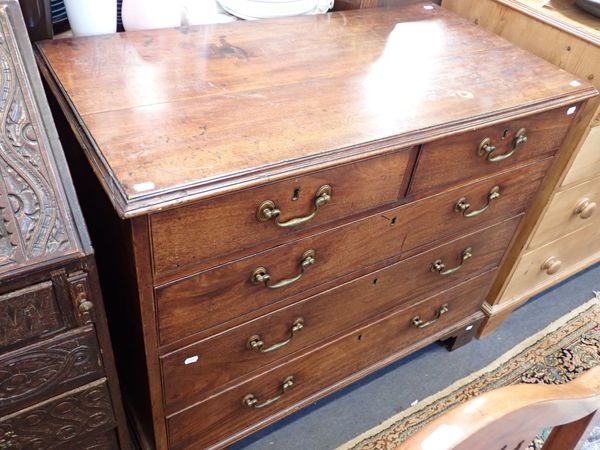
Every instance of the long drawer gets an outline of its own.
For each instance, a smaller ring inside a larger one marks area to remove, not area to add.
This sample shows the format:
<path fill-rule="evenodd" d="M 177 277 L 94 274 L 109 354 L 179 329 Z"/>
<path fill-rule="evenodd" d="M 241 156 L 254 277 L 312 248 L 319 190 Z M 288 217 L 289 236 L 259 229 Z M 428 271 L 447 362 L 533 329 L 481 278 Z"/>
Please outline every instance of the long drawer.
<path fill-rule="evenodd" d="M 510 282 L 502 295 L 503 301 L 507 301 L 514 298 L 527 296 L 541 288 L 555 283 L 557 279 L 564 278 L 564 273 L 571 274 L 582 268 L 586 267 L 586 260 L 600 252 L 600 228 L 597 223 L 592 223 L 587 226 L 525 254 L 519 261 L 515 269 Z"/>
<path fill-rule="evenodd" d="M 254 425 L 283 410 L 291 412 L 294 404 L 381 360 L 392 362 L 396 353 L 400 353 L 410 346 L 412 350 L 431 342 L 427 339 L 479 310 L 488 286 L 488 273 L 479 278 L 432 297 L 408 308 L 397 311 L 307 353 L 301 355 L 261 374 L 252 377 L 232 388 L 167 418 L 169 441 L 171 449 L 205 449 L 216 443 L 225 436 L 234 435 L 246 427 Z M 439 320 L 426 327 L 418 328 L 412 323 L 417 320 L 426 321 L 433 320 L 439 315 Z M 258 409 L 263 403 L 280 395 L 286 380 L 288 387 L 278 400 L 267 406 Z M 447 310 L 440 316 L 441 310 Z M 293 377 L 291 388 L 289 381 Z"/>
<path fill-rule="evenodd" d="M 479 274 L 497 267 L 519 222 L 520 216 L 510 220 L 459 239 L 299 302 L 170 354 L 162 359 L 165 402 L 168 412 L 180 409 L 201 398 L 214 389 L 288 354 L 357 326 L 371 317 L 415 299 L 422 298 L 432 292 L 439 292 Z M 459 270 L 444 276 L 432 268 L 433 262 L 442 260 L 447 270 L 454 266 L 459 266 L 465 249 L 470 249 L 472 255 Z M 291 333 L 295 334 L 289 344 L 278 350 L 262 353 L 259 348 L 252 348 L 251 340 L 262 340 L 264 351 L 276 342 L 286 341 Z M 301 320 L 302 331 L 291 331 Z"/>
<path fill-rule="evenodd" d="M 487 176 L 520 163 L 550 156 L 557 151 L 565 136 L 575 112 L 574 108 L 565 107 L 483 128 L 469 133 L 460 134 L 426 144 L 422 147 L 409 191 L 414 194 L 432 191 L 441 187 L 457 184 L 463 180 Z"/>
<path fill-rule="evenodd" d="M 71 449 L 84 450 L 88 449 L 103 450 L 115 450 L 119 448 L 116 439 L 110 439 L 110 434 L 106 437 L 106 432 L 116 427 L 116 422 L 106 380 L 103 378 L 50 399 L 46 401 L 15 413 L 8 416 L 0 417 L 0 437 L 8 435 L 13 444 L 7 448 L 18 450 L 39 449 L 49 450 L 60 449 L 67 450 Z"/>
<path fill-rule="evenodd" d="M 536 248 L 546 243 L 559 238 L 591 223 L 599 224 L 600 216 L 597 210 L 600 203 L 600 178 L 595 178 L 555 194 L 542 218 L 538 227 L 529 244 L 530 249 Z"/>
<path fill-rule="evenodd" d="M 472 231 L 484 225 L 500 221 L 524 211 L 532 199 L 552 160 L 544 161 L 511 171 L 419 201 L 408 204 L 242 259 L 156 289 L 160 342 L 164 345 L 272 304 L 289 296 L 392 257 L 398 257 L 404 252 L 424 245 L 442 241 L 448 237 Z M 301 278 L 282 288 L 272 289 L 265 287 L 264 282 L 253 282 L 252 278 L 259 268 L 270 276 L 269 285 L 305 273 Z M 308 250 L 314 251 L 312 264 L 302 265 Z M 457 209 L 458 204 L 469 206 L 465 209 Z"/>
<path fill-rule="evenodd" d="M 0 411 L 7 414 L 35 403 L 62 392 L 98 378 L 102 376 L 103 372 L 100 352 L 95 332 L 93 326 L 87 326 L 82 328 L 71 330 L 41 342 L 0 355 Z"/>
<path fill-rule="evenodd" d="M 261 244 L 319 225 L 399 200 L 404 193 L 408 176 L 407 169 L 414 158 L 415 148 L 408 148 L 388 155 L 344 165 L 229 195 L 156 214 L 151 216 L 154 269 L 157 275 L 176 271 L 187 266 L 205 267 L 213 257 L 227 255 L 235 251 Z M 292 218 L 309 218 L 294 226 L 289 226 Z M 272 213 L 276 210 L 280 211 L 279 215 Z M 277 226 L 277 222 L 288 226 Z"/>

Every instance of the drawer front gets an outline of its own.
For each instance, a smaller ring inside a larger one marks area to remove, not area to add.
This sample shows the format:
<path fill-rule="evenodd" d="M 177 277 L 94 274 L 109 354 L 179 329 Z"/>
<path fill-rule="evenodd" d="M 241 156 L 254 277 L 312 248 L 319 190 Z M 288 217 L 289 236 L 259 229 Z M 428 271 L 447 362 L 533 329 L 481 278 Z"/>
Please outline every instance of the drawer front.
<path fill-rule="evenodd" d="M 53 396 L 100 377 L 102 373 L 101 357 L 95 333 L 92 325 L 83 328 L 70 331 L 41 342 L 0 355 L 0 411 L 6 414 Z"/>
<path fill-rule="evenodd" d="M 562 185 L 566 186 L 600 175 L 600 125 L 591 129 L 586 139 L 582 145 L 573 163 L 565 176 Z"/>
<path fill-rule="evenodd" d="M 10 448 L 26 450 L 72 449 L 76 448 L 80 450 L 87 449 L 118 448 L 118 446 L 110 447 L 103 446 L 112 442 L 99 436 L 90 436 L 95 433 L 104 432 L 116 426 L 116 422 L 106 381 L 103 379 L 66 393 L 39 404 L 5 417 L 0 417 L 0 437 L 10 432 L 15 436 L 11 438 L 13 444 Z M 90 446 L 94 441 L 102 446 Z"/>
<path fill-rule="evenodd" d="M 542 245 L 592 223 L 598 224 L 600 220 L 600 214 L 597 210 L 600 203 L 600 178 L 596 178 L 555 194 L 529 244 L 529 248 L 536 248 Z"/>
<path fill-rule="evenodd" d="M 568 107 L 558 109 L 488 127 L 468 133 L 463 133 L 426 144 L 422 148 L 410 189 L 410 193 L 423 193 L 458 183 L 463 180 L 487 176 L 517 164 L 553 155 L 560 146 L 574 115 L 567 115 Z M 481 143 L 488 140 L 495 150 L 488 154 L 485 150 L 479 151 Z M 518 131 L 525 128 L 526 142 L 517 143 Z M 493 162 L 487 159 L 505 156 L 514 149 L 514 153 L 504 159 Z"/>
<path fill-rule="evenodd" d="M 357 326 L 371 317 L 417 298 L 422 298 L 436 291 L 441 291 L 497 266 L 519 222 L 519 217 L 454 241 L 299 302 L 170 354 L 162 359 L 165 400 L 168 412 L 183 408 L 218 387 L 279 358 Z M 264 343 L 264 348 L 287 339 L 298 320 L 302 320 L 303 328 L 295 334 L 289 344 L 275 351 L 264 353 L 251 347 L 250 341 L 259 337 Z M 432 263 L 440 259 L 449 268 L 460 263 L 462 252 L 471 247 L 472 257 L 466 261 L 461 269 L 452 274 L 443 276 L 432 269 Z"/>
<path fill-rule="evenodd" d="M 19 290 L 8 293 L 0 296 L 0 348 L 12 345 L 58 331 L 65 326 L 55 294 L 52 282 L 48 281 Z"/>
<path fill-rule="evenodd" d="M 160 341 L 164 345 L 277 302 L 284 298 L 343 275 L 358 270 L 411 249 L 445 239 L 450 236 L 475 230 L 485 224 L 496 222 L 524 211 L 534 195 L 551 161 L 547 160 L 426 199 L 401 206 L 373 216 L 207 271 L 157 289 Z M 315 262 L 306 268 L 302 278 L 290 285 L 277 289 L 270 289 L 261 284 L 251 282 L 252 273 L 259 267 L 267 268 L 273 282 L 290 278 L 301 272 L 300 263 L 302 256 L 308 250 L 315 250 Z M 455 209 L 459 200 L 464 199 L 472 205 L 466 212 L 480 210 L 487 204 L 490 193 L 496 187 L 500 187 L 500 197 L 491 201 L 490 209 L 474 217 L 466 217 Z"/>
<path fill-rule="evenodd" d="M 188 206 L 167 211 L 151 216 L 152 240 L 155 274 L 160 275 L 170 273 L 187 266 L 208 267 L 213 257 L 220 257 L 272 241 L 312 227 L 396 201 L 402 196 L 410 163 L 416 150 L 411 148 L 384 156 L 313 173 Z M 320 206 L 312 218 L 294 226 L 280 227 L 275 223 L 288 224 L 295 218 L 306 218 L 316 211 L 315 202 L 323 186 L 330 186 L 329 200 Z M 275 209 L 281 212 L 278 217 L 266 218 Z M 260 205 L 264 206 L 261 220 L 257 217 Z"/>
<path fill-rule="evenodd" d="M 548 244 L 527 253 L 521 258 L 502 297 L 503 301 L 526 295 L 537 287 L 550 284 L 554 280 L 571 271 L 592 255 L 600 252 L 600 228 L 595 222 L 584 228 L 576 231 Z"/>
<path fill-rule="evenodd" d="M 447 328 L 478 310 L 488 287 L 487 276 L 484 280 L 474 280 L 437 295 L 409 308 L 391 314 L 323 346 L 293 359 L 288 362 L 245 381 L 222 393 L 172 416 L 167 419 L 170 449 L 204 449 L 217 442 L 221 438 L 253 425 L 282 410 L 293 411 L 294 404 L 351 375 L 410 346 L 418 347 L 428 344 L 427 338 Z M 248 394 L 253 394 L 258 402 L 276 397 L 284 379 L 293 376 L 293 387 L 285 392 L 279 400 L 268 406 L 256 409 L 243 405 L 242 401 Z M 425 328 L 417 328 L 410 323 L 417 317 L 426 320 L 433 319 L 443 306 L 447 304 L 447 312 L 441 316 L 437 322 Z"/>

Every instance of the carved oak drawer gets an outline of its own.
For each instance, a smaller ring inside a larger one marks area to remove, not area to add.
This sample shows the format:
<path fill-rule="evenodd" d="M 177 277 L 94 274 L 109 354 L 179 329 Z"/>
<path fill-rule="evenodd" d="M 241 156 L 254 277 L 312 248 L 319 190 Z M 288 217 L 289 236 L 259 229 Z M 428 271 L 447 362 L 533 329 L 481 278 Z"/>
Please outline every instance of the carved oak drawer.
<path fill-rule="evenodd" d="M 572 112 L 578 107 L 569 106 L 483 128 L 469 133 L 465 133 L 425 144 L 420 154 L 414 176 L 411 183 L 410 192 L 418 194 L 458 183 L 464 180 L 486 176 L 527 161 L 539 159 L 553 155 L 558 149 L 564 138 L 574 116 Z"/>
<path fill-rule="evenodd" d="M 101 377 L 103 373 L 101 357 L 95 332 L 93 326 L 87 326 L 82 328 L 71 330 L 43 341 L 0 355 L 0 409 L 4 414 L 23 408 L 64 391 Z"/>
<path fill-rule="evenodd" d="M 98 450 L 119 448 L 114 431 L 116 424 L 107 384 L 105 378 L 70 391 L 28 408 L 0 418 L 0 436 L 9 436 L 12 445 L 7 448 L 18 450 L 70 450 L 74 449 L 81 450 L 91 449 Z"/>
<path fill-rule="evenodd" d="M 174 412 L 204 397 L 214 389 L 283 356 L 334 336 L 388 310 L 415 299 L 422 298 L 432 291 L 441 291 L 497 267 L 521 218 L 517 217 L 500 224 L 484 229 L 423 253 L 299 302 L 170 354 L 161 359 L 165 382 L 164 390 L 167 413 Z M 445 276 L 432 266 L 441 259 L 447 270 L 454 266 L 462 266 L 459 270 Z M 294 336 L 288 345 L 277 350 L 269 349 L 274 344 L 288 339 L 291 332 Z M 302 329 L 295 332 L 291 329 L 301 321 Z M 252 340 L 263 342 L 259 347 L 252 348 Z M 471 256 L 464 260 L 466 248 Z"/>
<path fill-rule="evenodd" d="M 403 196 L 406 186 L 409 164 L 414 159 L 415 149 L 409 148 L 380 157 L 340 166 L 229 195 L 156 214 L 151 216 L 154 265 L 155 272 L 158 276 L 179 270 L 188 266 L 205 267 L 217 256 L 223 258 L 234 252 L 258 246 L 264 246 L 275 240 L 303 230 L 397 201 Z"/>
<path fill-rule="evenodd" d="M 435 340 L 435 333 L 457 322 L 478 309 L 490 281 L 489 273 L 409 307 L 398 310 L 390 314 L 322 346 L 257 375 L 253 375 L 239 384 L 190 408 L 167 417 L 170 449 L 204 449 L 224 438 L 226 427 L 244 428 L 299 403 L 306 404 L 311 402 L 311 397 L 329 385 L 350 376 L 380 359 L 382 355 L 388 355 L 388 363 L 406 353 L 414 341 Z M 293 376 L 292 383 L 279 399 L 268 406 L 257 408 L 265 402 L 278 397 L 286 380 Z M 440 319 L 430 326 L 418 328 L 415 324 L 433 320 L 437 315 Z M 227 444 L 223 441 L 219 446 Z"/>
<path fill-rule="evenodd" d="M 472 231 L 484 224 L 502 220 L 523 212 L 535 193 L 549 165 L 550 159 L 514 171 L 510 171 L 482 181 L 458 188 L 424 200 L 407 204 L 306 238 L 283 245 L 158 288 L 156 292 L 161 343 L 166 344 L 275 303 L 289 296 L 386 259 L 427 244 L 438 242 L 453 234 Z M 286 286 L 274 289 L 265 287 L 265 282 L 256 282 L 257 268 L 262 273 L 269 272 L 269 287 L 303 274 L 301 278 Z M 307 251 L 312 251 L 312 264 L 305 264 Z M 465 209 L 456 209 L 459 203 L 464 206 L 470 205 Z"/>
<path fill-rule="evenodd" d="M 5 294 L 0 296 L 0 348 L 16 344 L 59 331 L 65 327 L 64 319 L 56 298 L 52 281 L 48 281 Z"/>

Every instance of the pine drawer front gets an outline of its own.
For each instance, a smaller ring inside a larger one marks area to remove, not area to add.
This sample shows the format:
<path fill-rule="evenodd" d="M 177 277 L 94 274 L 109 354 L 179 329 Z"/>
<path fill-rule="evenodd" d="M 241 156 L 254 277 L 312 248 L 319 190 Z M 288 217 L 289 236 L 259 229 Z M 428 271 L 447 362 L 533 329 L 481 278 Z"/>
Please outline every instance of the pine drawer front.
<path fill-rule="evenodd" d="M 531 293 L 539 291 L 542 287 L 554 284 L 556 280 L 564 278 L 565 274 L 571 274 L 587 266 L 586 260 L 600 253 L 600 228 L 597 223 L 592 223 L 585 227 L 523 255 L 512 274 L 511 280 L 502 296 L 504 302 L 517 297 L 529 297 Z"/>
<path fill-rule="evenodd" d="M 463 180 L 488 176 L 519 164 L 553 155 L 559 148 L 574 116 L 571 107 L 565 107 L 499 124 L 425 144 L 420 153 L 409 193 L 417 194 L 433 191 L 438 188 L 459 183 Z"/>
<path fill-rule="evenodd" d="M 205 267 L 212 258 L 225 256 L 239 250 L 267 244 L 272 241 L 318 225 L 341 219 L 380 206 L 398 201 L 403 196 L 416 149 L 408 148 L 386 155 L 336 167 L 252 189 L 156 214 L 151 217 L 155 274 L 160 275 L 175 272 L 189 266 Z M 281 212 L 277 215 L 272 213 L 276 210 Z"/>
<path fill-rule="evenodd" d="M 574 161 L 562 182 L 562 186 L 566 186 L 583 181 L 590 178 L 600 176 L 600 125 L 591 129 L 586 139 L 582 145 Z"/>
<path fill-rule="evenodd" d="M 532 199 L 551 161 L 543 161 L 422 200 L 401 206 L 367 218 L 239 260 L 156 289 L 161 344 L 165 345 L 271 304 L 315 286 L 418 247 L 436 242 L 441 243 L 450 236 L 471 232 L 486 224 L 494 223 L 525 211 Z M 302 274 L 301 262 L 306 251 L 314 250 L 314 263 L 304 267 L 304 275 L 294 283 L 282 288 L 270 289 L 252 281 L 253 273 L 260 268 L 267 270 L 273 283 Z M 462 212 L 455 207 L 462 200 L 472 206 Z M 472 217 L 467 217 L 471 212 L 484 209 L 487 204 L 490 208 Z M 493 192 L 499 193 L 499 198 L 489 200 Z"/>
<path fill-rule="evenodd" d="M 592 223 L 599 224 L 600 220 L 600 214 L 598 210 L 600 203 L 600 178 L 596 178 L 562 191 L 555 194 L 529 244 L 529 248 L 534 249 Z"/>
<path fill-rule="evenodd" d="M 92 326 L 87 326 L 82 328 L 68 331 L 39 343 L 34 344 L 0 355 L 0 410 L 6 414 L 23 408 L 100 377 L 103 373 L 100 353 L 95 332 Z"/>
<path fill-rule="evenodd" d="M 106 380 L 102 379 L 65 393 L 38 404 L 4 417 L 0 417 L 0 437 L 12 433 L 13 446 L 8 448 L 20 449 L 59 450 L 77 449 L 114 450 L 119 448 L 113 432 L 113 439 L 102 437 L 110 430 L 114 428 L 116 424 Z M 99 436 L 93 436 L 97 433 L 103 433 Z"/>
<path fill-rule="evenodd" d="M 329 386 L 385 358 L 392 363 L 394 354 L 417 342 L 419 346 L 424 346 L 431 342 L 426 339 L 478 311 L 489 284 L 489 278 L 487 274 L 425 300 L 411 307 L 394 312 L 329 343 L 258 375 L 245 380 L 236 386 L 167 418 L 171 449 L 204 449 L 216 443 L 223 436 L 230 435 L 285 409 L 288 413 L 293 411 L 293 405 Z M 280 393 L 283 382 L 293 376 L 293 386 L 271 405 L 257 409 L 244 405 L 243 400 L 252 393 L 258 404 L 275 397 Z M 413 324 L 433 320 L 437 315 L 440 319 L 426 327 L 418 328 Z M 447 311 L 440 315 L 441 310 Z"/>
<path fill-rule="evenodd" d="M 56 332 L 65 327 L 64 320 L 56 298 L 52 281 L 48 281 L 15 291 L 0 295 L 0 348 L 16 344 Z"/>

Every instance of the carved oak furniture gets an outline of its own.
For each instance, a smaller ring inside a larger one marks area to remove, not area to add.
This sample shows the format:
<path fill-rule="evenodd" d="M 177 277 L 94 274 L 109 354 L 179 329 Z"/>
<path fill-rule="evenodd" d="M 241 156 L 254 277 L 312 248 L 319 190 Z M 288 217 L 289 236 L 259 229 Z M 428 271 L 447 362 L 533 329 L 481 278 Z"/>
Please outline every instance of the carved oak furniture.
<path fill-rule="evenodd" d="M 565 141 L 562 155 L 548 179 L 515 243 L 502 267 L 484 306 L 486 321 L 480 331 L 481 335 L 489 334 L 515 309 L 533 296 L 586 268 L 600 260 L 600 156 L 600 102 L 595 99 L 588 103 L 578 117 L 576 126 Z M 532 0 L 444 0 L 443 5 L 485 28 L 492 31 L 583 79 L 600 87 L 600 20 L 577 7 L 572 0 L 552 0 L 544 3 Z"/>
<path fill-rule="evenodd" d="M 501 260 L 578 110 L 596 92 L 593 87 L 492 35 L 435 5 L 424 3 L 407 7 L 372 9 L 326 15 L 50 41 L 38 44 L 38 63 L 64 115 L 63 134 L 95 240 L 101 269 L 114 275 L 107 285 L 117 338 L 122 374 L 141 440 L 162 449 L 223 447 L 436 340 L 452 337 L 454 347 L 469 341 L 483 317 L 480 307 Z"/>
<path fill-rule="evenodd" d="M 0 85 L 2 94 L 0 100 L 0 306 L 0 449 L 106 449 L 129 448 L 129 441 L 92 249 L 41 83 L 18 3 L 14 1 L 0 1 Z"/>

